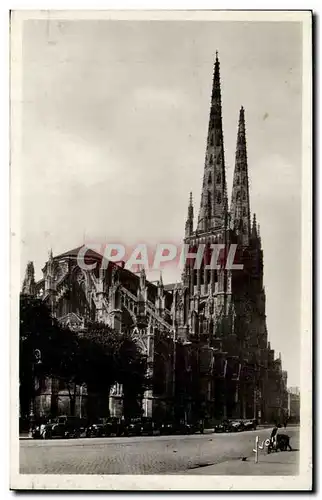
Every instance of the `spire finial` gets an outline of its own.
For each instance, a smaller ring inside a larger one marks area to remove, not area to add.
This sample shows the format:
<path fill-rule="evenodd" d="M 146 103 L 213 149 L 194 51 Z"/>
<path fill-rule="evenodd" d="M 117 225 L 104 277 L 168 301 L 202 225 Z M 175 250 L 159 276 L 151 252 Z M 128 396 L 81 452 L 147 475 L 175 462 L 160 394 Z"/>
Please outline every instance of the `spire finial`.
<path fill-rule="evenodd" d="M 190 207 L 193 206 L 193 199 L 192 192 L 191 190 L 190 195 L 189 201 Z"/>
<path fill-rule="evenodd" d="M 216 50 L 216 61 L 218 61 L 218 50 Z"/>

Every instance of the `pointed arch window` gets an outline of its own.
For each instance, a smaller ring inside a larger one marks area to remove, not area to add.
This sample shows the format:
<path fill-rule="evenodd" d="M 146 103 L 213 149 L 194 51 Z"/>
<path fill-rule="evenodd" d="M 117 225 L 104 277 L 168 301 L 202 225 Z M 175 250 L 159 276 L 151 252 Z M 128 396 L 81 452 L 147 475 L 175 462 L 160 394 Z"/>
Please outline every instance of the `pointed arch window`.
<path fill-rule="evenodd" d="M 217 193 L 217 204 L 221 204 L 222 199 L 221 194 L 221 193 L 219 190 Z"/>
<path fill-rule="evenodd" d="M 214 138 L 213 134 L 211 134 L 210 141 L 210 145 L 213 146 L 214 144 Z"/>
<path fill-rule="evenodd" d="M 243 197 L 242 198 L 244 202 L 246 199 L 246 194 L 244 190 L 243 195 Z"/>
<path fill-rule="evenodd" d="M 217 176 L 217 177 L 216 181 L 218 185 L 219 184 L 221 183 L 221 176 L 220 172 Z"/>
<path fill-rule="evenodd" d="M 220 135 L 219 132 L 216 136 L 216 146 L 219 147 L 220 145 L 220 141 L 221 143 L 220 139 Z"/>
<path fill-rule="evenodd" d="M 236 194 L 236 200 L 239 201 L 240 199 L 240 191 L 238 190 Z"/>
<path fill-rule="evenodd" d="M 243 207 L 243 216 L 246 216 L 246 207 Z"/>
<path fill-rule="evenodd" d="M 211 184 L 212 182 L 212 178 L 211 173 L 209 173 L 208 180 L 208 184 Z"/>
<path fill-rule="evenodd" d="M 213 154 L 210 154 L 210 157 L 209 162 L 211 166 L 213 163 Z"/>
<path fill-rule="evenodd" d="M 240 185 L 240 178 L 238 175 L 236 182 L 237 185 Z"/>
<path fill-rule="evenodd" d="M 221 153 L 219 153 L 221 152 L 217 153 L 216 159 L 216 163 L 219 164 L 221 163 Z"/>

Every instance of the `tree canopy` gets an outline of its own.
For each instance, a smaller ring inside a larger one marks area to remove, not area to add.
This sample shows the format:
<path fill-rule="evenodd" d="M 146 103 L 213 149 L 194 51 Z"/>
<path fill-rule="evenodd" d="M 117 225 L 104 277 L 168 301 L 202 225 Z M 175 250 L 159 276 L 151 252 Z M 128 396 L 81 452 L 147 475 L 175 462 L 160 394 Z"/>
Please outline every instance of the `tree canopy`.
<path fill-rule="evenodd" d="M 21 295 L 20 302 L 20 399 L 22 412 L 27 412 L 30 401 L 33 395 L 35 375 L 56 377 L 63 380 L 70 391 L 70 397 L 77 385 L 86 384 L 89 390 L 95 393 L 109 393 L 110 387 L 116 382 L 123 384 L 125 398 L 132 409 L 135 401 L 140 397 L 146 385 L 146 357 L 142 355 L 128 332 L 117 333 L 106 325 L 99 323 L 92 323 L 85 331 L 80 334 L 60 325 L 50 314 L 50 310 L 42 300 L 25 295 Z M 34 357 L 38 349 L 41 354 L 41 361 Z"/>

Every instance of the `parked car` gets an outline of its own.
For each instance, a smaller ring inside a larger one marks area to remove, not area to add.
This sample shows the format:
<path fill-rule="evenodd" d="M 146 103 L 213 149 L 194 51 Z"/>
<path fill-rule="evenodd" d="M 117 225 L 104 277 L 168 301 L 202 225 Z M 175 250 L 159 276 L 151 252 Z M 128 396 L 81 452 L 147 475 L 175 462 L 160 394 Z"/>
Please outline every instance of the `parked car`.
<path fill-rule="evenodd" d="M 67 416 L 60 416 L 56 418 L 51 420 L 50 419 L 47 423 L 39 425 L 39 429 L 35 428 L 35 438 L 39 432 L 39 438 L 47 439 L 59 437 L 62 438 L 75 438 L 80 437 L 81 434 L 86 432 L 86 423 L 84 420 L 77 417 Z"/>
<path fill-rule="evenodd" d="M 47 424 L 41 423 L 40 423 L 36 425 L 35 426 L 32 430 L 32 438 L 35 439 L 42 439 L 43 437 L 44 429 L 46 425 Z"/>
<path fill-rule="evenodd" d="M 175 433 L 178 434 L 186 435 L 190 434 L 194 434 L 195 430 L 195 428 L 194 424 L 189 423 L 182 421 L 175 424 Z"/>
<path fill-rule="evenodd" d="M 152 418 L 148 417 L 143 417 L 141 421 L 141 435 L 154 435 L 155 433 L 160 431 L 160 427 Z"/>
<path fill-rule="evenodd" d="M 239 420 L 232 420 L 230 423 L 230 428 L 231 432 L 240 432 L 244 430 L 244 425 L 243 421 Z"/>
<path fill-rule="evenodd" d="M 137 436 L 141 435 L 141 419 L 139 418 L 134 418 L 125 423 L 123 433 L 124 436 L 130 436 L 132 435 Z"/>
<path fill-rule="evenodd" d="M 196 432 L 197 432 L 197 428 L 196 424 L 189 423 L 182 421 L 176 422 L 170 421 L 172 422 L 164 422 L 161 426 L 160 430 L 160 434 L 167 435 L 171 435 L 175 434 L 184 435 L 192 434 Z"/>
<path fill-rule="evenodd" d="M 106 419 L 102 418 L 98 418 L 97 421 L 88 426 L 86 430 L 86 437 L 102 437 L 106 435 L 107 435 L 107 428 L 106 430 L 107 424 Z"/>
<path fill-rule="evenodd" d="M 257 421 L 254 419 L 249 419 L 251 420 L 247 420 L 243 421 L 244 426 L 244 430 L 256 430 L 257 426 Z"/>
<path fill-rule="evenodd" d="M 203 420 L 200 420 L 192 424 L 194 431 L 194 433 L 196 433 L 200 432 L 202 435 L 204 432 L 205 424 Z"/>
<path fill-rule="evenodd" d="M 125 424 L 119 418 L 115 417 L 112 417 L 107 420 L 106 425 L 106 435 L 109 436 L 115 435 L 116 436 L 121 436 L 124 432 L 125 428 Z"/>
<path fill-rule="evenodd" d="M 160 427 L 160 434 L 163 435 L 171 435 L 175 433 L 175 428 L 174 423 L 170 421 L 165 421 L 167 422 L 163 422 Z"/>
<path fill-rule="evenodd" d="M 226 419 L 224 420 L 215 425 L 214 430 L 216 433 L 225 432 L 230 432 L 231 430 L 231 423 L 229 422 L 230 421 Z"/>

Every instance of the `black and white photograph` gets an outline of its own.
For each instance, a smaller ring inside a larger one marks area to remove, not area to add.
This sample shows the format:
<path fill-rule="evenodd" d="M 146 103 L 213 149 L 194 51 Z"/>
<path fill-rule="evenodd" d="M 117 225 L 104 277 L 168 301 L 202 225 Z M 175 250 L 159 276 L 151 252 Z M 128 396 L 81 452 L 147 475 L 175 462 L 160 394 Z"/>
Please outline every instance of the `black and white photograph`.
<path fill-rule="evenodd" d="M 53 11 L 11 11 L 11 131 L 11 464 L 11 489 L 140 490 L 310 490 L 312 486 L 312 338 L 310 273 L 311 255 L 312 109 L 311 105 L 312 57 L 311 11 Z"/>

